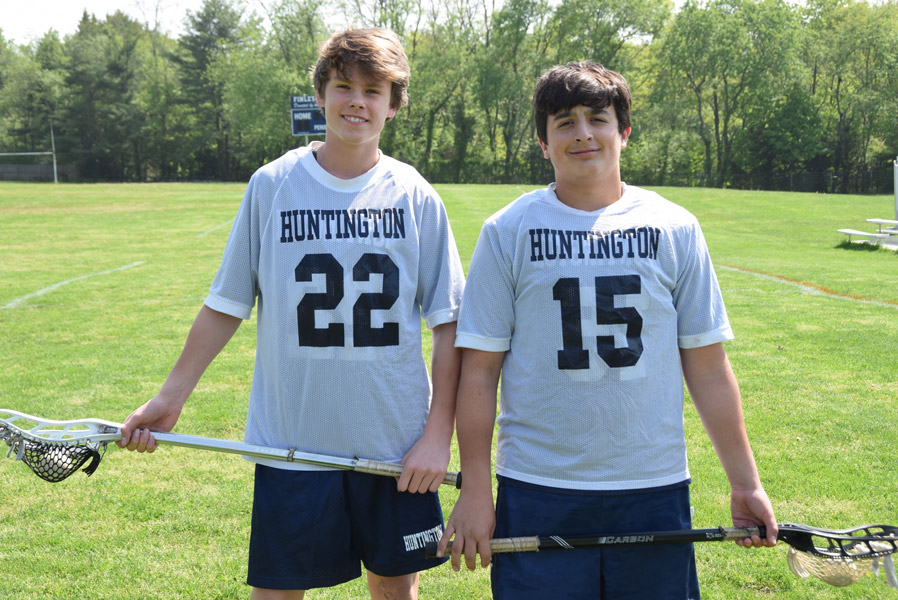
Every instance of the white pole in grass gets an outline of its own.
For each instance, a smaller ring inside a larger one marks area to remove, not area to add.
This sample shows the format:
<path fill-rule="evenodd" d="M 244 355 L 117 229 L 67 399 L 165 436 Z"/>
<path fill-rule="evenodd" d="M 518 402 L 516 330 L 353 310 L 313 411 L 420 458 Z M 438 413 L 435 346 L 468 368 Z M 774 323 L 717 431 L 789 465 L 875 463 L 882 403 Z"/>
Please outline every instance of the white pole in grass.
<path fill-rule="evenodd" d="M 894 183 L 895 205 L 895 219 L 898 220 L 898 158 L 897 156 L 894 162 Z"/>
<path fill-rule="evenodd" d="M 51 143 L 53 163 L 53 167 L 54 183 L 58 183 L 57 168 L 56 152 L 55 145 L 55 140 L 53 130 L 52 119 L 50 122 L 50 127 Z M 895 207 L 898 208 L 898 206 Z"/>

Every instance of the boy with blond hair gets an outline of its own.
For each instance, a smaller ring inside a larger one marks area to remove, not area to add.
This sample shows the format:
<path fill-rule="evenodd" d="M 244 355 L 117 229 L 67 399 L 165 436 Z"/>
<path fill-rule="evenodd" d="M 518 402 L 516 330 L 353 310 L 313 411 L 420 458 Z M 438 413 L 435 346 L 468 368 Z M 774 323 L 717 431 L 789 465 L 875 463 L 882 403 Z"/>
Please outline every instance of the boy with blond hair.
<path fill-rule="evenodd" d="M 293 151 L 259 169 L 251 178 L 211 290 L 189 334 L 185 348 L 159 393 L 125 420 L 120 446 L 151 453 L 157 445 L 150 431 L 170 431 L 203 372 L 257 305 L 257 350 L 245 437 L 247 443 L 347 457 L 358 457 L 405 464 L 399 479 L 254 458 L 256 466 L 248 578 L 254 600 L 303 598 L 305 589 L 337 585 L 359 576 L 363 563 L 372 599 L 417 598 L 418 572 L 443 562 L 424 559 L 419 540 L 440 536 L 443 522 L 437 490 L 448 468 L 460 358 L 452 343 L 465 278 L 442 200 L 413 168 L 383 155 L 377 146 L 384 126 L 407 101 L 409 65 L 397 35 L 384 29 L 352 29 L 333 35 L 321 48 L 313 76 L 317 99 L 327 122 L 325 140 Z M 422 354 L 421 317 L 433 332 L 432 388 Z"/>

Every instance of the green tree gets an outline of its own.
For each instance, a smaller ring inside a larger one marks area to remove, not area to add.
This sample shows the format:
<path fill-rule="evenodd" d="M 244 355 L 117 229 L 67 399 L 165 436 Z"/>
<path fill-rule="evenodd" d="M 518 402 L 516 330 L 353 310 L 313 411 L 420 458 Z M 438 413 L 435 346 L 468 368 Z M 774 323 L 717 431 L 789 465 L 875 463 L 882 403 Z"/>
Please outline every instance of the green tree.
<path fill-rule="evenodd" d="M 134 102 L 137 84 L 137 45 L 142 32 L 141 26 L 122 13 L 116 12 L 103 22 L 85 12 L 76 33 L 68 39 L 65 45 L 68 63 L 65 80 L 68 100 L 66 106 L 62 130 L 65 146 L 70 148 L 79 168 L 79 173 L 83 178 L 122 180 L 135 178 L 141 169 L 142 147 L 139 134 L 143 119 Z"/>
<path fill-rule="evenodd" d="M 555 62 L 561 63 L 590 59 L 620 72 L 628 70 L 633 59 L 628 51 L 637 47 L 641 40 L 650 39 L 658 34 L 671 14 L 672 2 L 668 0 L 563 0 L 553 14 L 549 27 Z"/>
<path fill-rule="evenodd" d="M 267 41 L 261 28 L 245 29 L 239 48 L 224 53 L 211 63 L 208 72 L 213 79 L 223 82 L 222 95 L 222 117 L 230 126 L 232 161 L 231 178 L 247 179 L 256 168 L 276 158 L 296 144 L 291 131 L 289 99 L 291 95 L 312 92 L 307 69 L 299 70 L 285 62 L 281 53 L 275 50 L 277 42 Z"/>
<path fill-rule="evenodd" d="M 184 123 L 193 121 L 191 107 L 183 100 L 178 68 L 173 59 L 177 49 L 177 42 L 159 30 L 158 12 L 161 7 L 157 3 L 156 13 L 152 19 L 145 18 L 144 31 L 138 46 L 138 79 L 140 83 L 135 96 L 135 103 L 143 119 L 140 135 L 145 149 L 143 153 L 143 166 L 137 177 L 142 180 L 175 179 L 189 175 L 185 168 L 189 162 L 184 160 L 187 151 L 180 132 L 189 129 Z"/>
<path fill-rule="evenodd" d="M 668 26 L 660 40 L 658 63 L 663 74 L 655 91 L 655 100 L 686 99 L 689 110 L 685 124 L 701 141 L 703 148 L 703 167 L 705 183 L 719 187 L 733 182 L 735 153 L 734 143 L 749 116 L 753 91 L 770 90 L 779 83 L 780 66 L 788 63 L 790 8 L 781 0 L 712 0 L 703 4 L 689 0 Z M 764 100 L 762 94 L 755 94 L 754 98 Z"/>
<path fill-rule="evenodd" d="M 325 0 L 280 0 L 269 6 L 262 4 L 271 24 L 271 39 L 265 51 L 271 55 L 279 53 L 284 63 L 299 72 L 305 74 L 316 63 L 318 43 L 328 34 L 323 14 L 326 9 Z"/>
<path fill-rule="evenodd" d="M 361 26 L 389 28 L 399 35 L 404 36 L 409 28 L 415 28 L 414 22 L 420 20 L 426 11 L 424 0 L 337 0 L 339 5 L 348 22 Z"/>
<path fill-rule="evenodd" d="M 807 68 L 812 74 L 811 92 L 818 106 L 835 180 L 833 189 L 841 192 L 869 190 L 869 171 L 887 156 L 895 154 L 895 147 L 888 148 L 884 140 L 895 140 L 894 130 L 896 123 L 893 105 L 896 92 L 896 52 L 898 48 L 898 9 L 894 1 L 875 6 L 858 0 L 811 0 L 805 11 L 810 40 L 805 57 Z"/>
<path fill-rule="evenodd" d="M 526 144 L 533 144 L 533 131 L 531 101 L 534 82 L 552 61 L 548 57 L 548 20 L 552 11 L 546 0 L 510 0 L 493 18 L 489 41 L 475 59 L 474 66 L 475 83 L 474 94 L 479 105 L 492 156 L 490 169 L 500 174 L 499 182 L 516 182 L 522 173 L 528 169 L 521 157 Z"/>
<path fill-rule="evenodd" d="M 177 134 L 189 144 L 186 149 L 193 162 L 191 169 L 196 176 L 204 178 L 232 179 L 231 126 L 225 115 L 224 100 L 225 82 L 220 71 L 214 72 L 210 67 L 239 45 L 243 24 L 243 10 L 228 0 L 205 0 L 198 12 L 188 12 L 186 20 L 187 30 L 178 40 L 178 51 L 173 58 L 180 69 L 181 98 L 191 109 L 193 119 L 184 122 Z"/>
<path fill-rule="evenodd" d="M 798 11 L 783 2 L 769 0 L 745 6 L 745 22 L 755 41 L 753 45 L 753 60 L 758 64 L 746 90 L 742 107 L 737 114 L 740 125 L 732 137 L 733 176 L 739 175 L 744 180 L 735 184 L 752 187 L 785 188 L 786 174 L 802 171 L 807 163 L 821 152 L 822 144 L 819 119 L 807 86 L 809 79 L 800 59 L 800 53 L 805 40 Z"/>
<path fill-rule="evenodd" d="M 409 105 L 385 131 L 385 147 L 402 160 L 412 163 L 429 179 L 447 181 L 452 179 L 450 172 L 459 173 L 463 168 L 470 138 L 455 140 L 453 131 L 470 123 L 471 117 L 464 114 L 467 101 L 465 94 L 476 34 L 468 28 L 469 23 L 452 13 L 443 18 L 432 12 L 426 24 L 408 34 L 406 43 L 412 74 L 409 92 Z"/>

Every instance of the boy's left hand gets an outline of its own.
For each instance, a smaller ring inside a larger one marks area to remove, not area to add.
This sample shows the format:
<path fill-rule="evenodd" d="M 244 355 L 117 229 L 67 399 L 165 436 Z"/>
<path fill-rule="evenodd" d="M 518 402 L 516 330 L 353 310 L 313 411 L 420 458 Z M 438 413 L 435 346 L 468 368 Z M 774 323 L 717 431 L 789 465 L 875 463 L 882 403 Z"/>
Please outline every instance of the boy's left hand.
<path fill-rule="evenodd" d="M 450 454 L 449 444 L 431 441 L 425 436 L 418 440 L 405 456 L 402 461 L 404 468 L 397 484 L 397 490 L 401 492 L 422 493 L 437 491 L 442 483 L 447 473 Z"/>
<path fill-rule="evenodd" d="M 745 548 L 760 547 L 771 547 L 776 545 L 778 530 L 771 503 L 763 488 L 749 490 L 732 490 L 731 495 L 731 511 L 734 526 L 745 527 L 765 525 L 766 529 L 766 537 L 762 539 L 758 535 L 742 540 L 737 540 L 737 544 Z"/>

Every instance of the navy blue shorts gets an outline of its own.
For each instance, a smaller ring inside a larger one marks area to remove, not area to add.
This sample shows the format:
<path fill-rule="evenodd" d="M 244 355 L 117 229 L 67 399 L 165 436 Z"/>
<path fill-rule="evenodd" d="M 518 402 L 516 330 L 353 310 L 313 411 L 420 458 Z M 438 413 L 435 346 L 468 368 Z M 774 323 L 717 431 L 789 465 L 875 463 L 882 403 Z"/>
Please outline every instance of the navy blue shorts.
<path fill-rule="evenodd" d="M 493 555 L 491 581 L 495 600 L 583 600 L 587 599 L 632 600 L 696 600 L 700 598 L 692 543 L 623 547 L 601 547 L 500 554 Z M 688 482 L 674 486 L 622 492 L 599 492 L 561 489 L 532 485 L 500 476 L 497 503 L 497 523 L 495 537 L 509 537 L 543 535 L 579 536 L 687 529 L 691 528 L 691 519 Z"/>
<path fill-rule="evenodd" d="M 393 478 L 348 471 L 294 471 L 256 465 L 247 584 L 266 589 L 300 590 L 337 585 L 361 576 L 360 561 L 371 572 L 384 577 L 393 577 L 413 573 L 440 565 L 448 559 L 426 559 L 424 553 L 425 542 L 439 540 L 443 530 L 443 518 L 438 493 L 399 493 Z"/>

